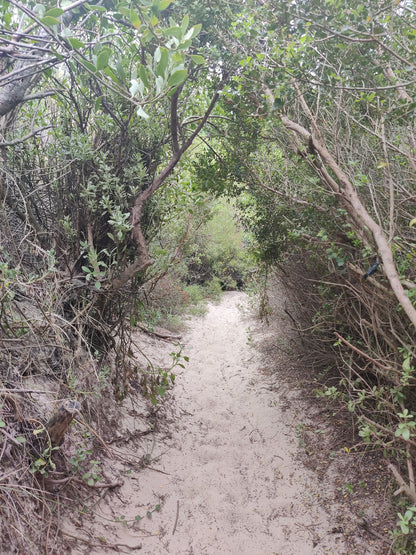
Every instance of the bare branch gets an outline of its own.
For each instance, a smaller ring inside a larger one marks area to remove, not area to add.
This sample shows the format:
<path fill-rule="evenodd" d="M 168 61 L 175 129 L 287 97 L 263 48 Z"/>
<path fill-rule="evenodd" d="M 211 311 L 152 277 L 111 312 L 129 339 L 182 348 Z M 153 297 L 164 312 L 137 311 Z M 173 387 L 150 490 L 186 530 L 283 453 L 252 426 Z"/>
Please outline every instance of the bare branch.
<path fill-rule="evenodd" d="M 42 132 L 53 127 L 52 125 L 48 125 L 50 126 L 45 126 L 37 129 L 30 133 L 22 137 L 21 138 L 6 142 L 2 142 L 0 143 L 0 147 L 9 147 L 17 145 Z"/>

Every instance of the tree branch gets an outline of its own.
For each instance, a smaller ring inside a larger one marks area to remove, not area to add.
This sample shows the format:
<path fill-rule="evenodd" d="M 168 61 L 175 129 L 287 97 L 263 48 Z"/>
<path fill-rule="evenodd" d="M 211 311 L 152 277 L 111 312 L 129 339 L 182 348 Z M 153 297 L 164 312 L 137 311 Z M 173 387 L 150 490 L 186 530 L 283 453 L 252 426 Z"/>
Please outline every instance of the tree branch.
<path fill-rule="evenodd" d="M 48 125 L 37 129 L 30 133 L 22 137 L 21 138 L 6 142 L 0 142 L 0 148 L 3 147 L 9 147 L 14 146 L 23 142 L 43 131 L 44 131 L 53 127 L 52 125 Z"/>
<path fill-rule="evenodd" d="M 346 208 L 348 212 L 355 221 L 359 223 L 362 229 L 366 227 L 369 229 L 377 246 L 380 257 L 383 264 L 384 272 L 397 299 L 406 314 L 416 329 L 416 310 L 401 284 L 399 276 L 395 266 L 393 254 L 392 250 L 382 228 L 375 221 L 368 212 L 358 195 L 354 187 L 346 174 L 340 167 L 327 149 L 322 140 L 320 140 L 302 126 L 286 117 L 282 115 L 282 121 L 286 128 L 292 131 L 302 138 L 306 144 L 312 144 L 328 168 L 333 172 L 340 187 L 338 195 L 343 199 Z M 331 186 L 331 182 L 327 183 Z"/>

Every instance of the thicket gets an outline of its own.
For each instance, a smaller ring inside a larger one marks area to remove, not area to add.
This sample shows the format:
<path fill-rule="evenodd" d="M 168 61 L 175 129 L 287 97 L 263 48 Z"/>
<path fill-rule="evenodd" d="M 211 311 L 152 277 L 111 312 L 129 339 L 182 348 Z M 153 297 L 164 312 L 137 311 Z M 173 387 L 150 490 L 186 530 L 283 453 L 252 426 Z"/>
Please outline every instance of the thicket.
<path fill-rule="evenodd" d="M 45 375 L 54 383 L 52 398 L 74 397 L 83 403 L 83 414 L 95 415 L 91 392 L 123 398 L 142 372 L 133 354 L 132 325 L 144 322 L 151 327 L 206 295 L 242 285 L 256 271 L 274 266 L 303 268 L 305 287 L 297 290 L 300 303 L 313 308 L 314 316 L 306 333 L 317 356 L 325 352 L 326 372 L 339 379 L 322 389 L 323 396 L 343 401 L 360 426 L 356 449 L 377 445 L 384 449 L 391 471 L 410 504 L 400 521 L 402 536 L 394 547 L 408 550 L 416 524 L 414 464 L 416 442 L 415 355 L 416 296 L 415 91 L 415 11 L 411 2 L 337 1 L 214 3 L 167 0 L 60 4 L 12 1 L 1 4 L 0 65 L 0 284 L 1 458 L 10 477 L 12 460 L 19 460 L 19 474 L 32 467 L 34 482 L 25 490 L 6 477 L 1 483 L 4 523 L 17 518 L 18 526 L 2 530 L 5 538 L 24 549 L 40 540 L 47 545 L 52 518 L 30 539 L 33 523 L 23 504 L 28 496 L 49 511 L 39 479 L 40 469 L 51 471 L 55 446 L 47 445 L 41 454 L 35 438 L 45 425 L 44 413 L 52 408 L 22 390 L 38 390 Z M 150 397 L 169 385 L 169 374 L 151 371 L 145 382 Z"/>
<path fill-rule="evenodd" d="M 415 275 L 415 105 L 415 12 L 408 2 L 349 2 L 347 7 L 337 1 L 297 3 L 274 13 L 244 13 L 233 30 L 242 50 L 249 35 L 257 46 L 241 61 L 245 74 L 230 86 L 229 100 L 237 96 L 240 102 L 227 104 L 231 114 L 240 109 L 240 122 L 245 122 L 244 142 L 252 125 L 247 114 L 256 121 L 254 128 L 257 146 L 252 150 L 241 149 L 237 133 L 227 146 L 238 172 L 232 172 L 234 179 L 248 188 L 239 200 L 249 213 L 246 220 L 258 239 L 259 257 L 269 264 L 294 267 L 303 275 L 305 286 L 296 291 L 300 303 L 314 308 L 314 315 L 304 335 L 317 355 L 327 353 L 325 371 L 332 381 L 321 389 L 321 396 L 342 401 L 358 424 L 357 450 L 378 446 L 383 450 L 392 476 L 410 504 L 399 516 L 399 531 L 393 548 L 414 551 L 416 489 L 414 480 L 416 408 L 415 389 Z M 255 95 L 251 80 L 256 72 L 262 76 L 256 82 L 263 95 Z"/>

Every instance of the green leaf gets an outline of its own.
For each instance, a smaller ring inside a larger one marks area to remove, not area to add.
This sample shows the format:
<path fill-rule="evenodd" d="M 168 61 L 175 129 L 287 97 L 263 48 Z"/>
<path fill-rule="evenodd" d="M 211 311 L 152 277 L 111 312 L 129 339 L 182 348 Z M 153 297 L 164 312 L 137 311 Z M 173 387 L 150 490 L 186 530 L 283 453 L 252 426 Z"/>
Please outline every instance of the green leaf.
<path fill-rule="evenodd" d="M 182 36 L 184 35 L 187 30 L 189 23 L 189 16 L 190 15 L 186 14 L 183 19 L 181 26 Z"/>
<path fill-rule="evenodd" d="M 194 26 L 186 33 L 185 37 L 184 35 L 184 40 L 190 40 L 196 36 L 198 35 L 202 28 L 202 24 L 198 24 Z"/>
<path fill-rule="evenodd" d="M 108 62 L 111 54 L 111 50 L 109 49 L 104 49 L 98 54 L 97 58 L 96 67 L 98 71 L 104 69 L 108 66 Z"/>
<path fill-rule="evenodd" d="M 92 11 L 96 11 L 101 12 L 103 13 L 107 11 L 107 9 L 105 7 L 97 5 L 93 5 L 85 4 L 83 5 L 87 10 Z"/>
<path fill-rule="evenodd" d="M 170 27 L 164 31 L 164 34 L 167 36 L 172 36 L 178 39 L 179 40 L 181 40 L 183 35 L 180 27 Z"/>
<path fill-rule="evenodd" d="M 138 14 L 133 10 L 131 10 L 130 15 L 130 21 L 135 28 L 138 29 L 139 29 L 142 23 L 140 19 Z"/>
<path fill-rule="evenodd" d="M 166 9 L 171 4 L 172 0 L 161 0 L 158 7 L 160 11 L 162 11 Z"/>
<path fill-rule="evenodd" d="M 148 87 L 149 89 L 150 85 L 148 77 L 146 70 L 144 66 L 140 65 L 139 70 L 139 75 L 144 84 L 147 89 Z"/>
<path fill-rule="evenodd" d="M 77 49 L 85 47 L 85 43 L 81 41 L 75 37 L 68 37 L 66 40 L 68 41 L 72 48 Z"/>
<path fill-rule="evenodd" d="M 416 223 L 416 218 L 412 219 L 410 223 L 409 222 L 409 227 L 413 227 Z"/>
<path fill-rule="evenodd" d="M 191 45 L 191 40 L 186 40 L 188 41 L 183 42 L 178 46 L 178 50 L 184 50 L 188 49 Z"/>
<path fill-rule="evenodd" d="M 40 22 L 44 25 L 49 27 L 60 24 L 59 20 L 53 17 L 48 16 L 40 19 Z"/>
<path fill-rule="evenodd" d="M 111 78 L 111 80 L 117 84 L 119 84 L 119 80 L 117 76 L 112 69 L 108 66 L 104 69 L 104 74 Z"/>
<path fill-rule="evenodd" d="M 136 521 L 139 521 L 143 518 L 139 515 L 136 515 L 135 518 Z"/>
<path fill-rule="evenodd" d="M 206 63 L 206 61 L 204 57 L 199 55 L 191 55 L 191 58 L 195 64 L 200 65 L 202 65 Z"/>
<path fill-rule="evenodd" d="M 54 7 L 45 12 L 44 17 L 48 17 L 49 16 L 55 18 L 56 18 L 62 15 L 64 12 L 65 11 L 60 8 L 56 7 Z"/>
<path fill-rule="evenodd" d="M 169 52 L 166 48 L 162 47 L 161 49 L 160 47 L 160 60 L 158 63 L 156 70 L 157 75 L 164 77 L 169 60 Z"/>
<path fill-rule="evenodd" d="M 169 78 L 168 83 L 167 82 L 168 87 L 172 87 L 177 86 L 183 83 L 186 79 L 188 75 L 188 74 L 187 70 L 183 69 L 181 69 L 172 74 Z"/>
<path fill-rule="evenodd" d="M 116 63 L 116 68 L 118 75 L 122 81 L 126 81 L 126 76 L 122 63 L 121 59 L 118 59 Z"/>
<path fill-rule="evenodd" d="M 410 364 L 410 358 L 411 360 L 410 354 L 408 357 L 404 359 L 402 366 L 402 367 L 405 372 L 409 372 L 411 367 Z"/>
<path fill-rule="evenodd" d="M 84 60 L 82 62 L 85 67 L 91 71 L 95 73 L 96 72 L 96 68 L 91 62 Z"/>

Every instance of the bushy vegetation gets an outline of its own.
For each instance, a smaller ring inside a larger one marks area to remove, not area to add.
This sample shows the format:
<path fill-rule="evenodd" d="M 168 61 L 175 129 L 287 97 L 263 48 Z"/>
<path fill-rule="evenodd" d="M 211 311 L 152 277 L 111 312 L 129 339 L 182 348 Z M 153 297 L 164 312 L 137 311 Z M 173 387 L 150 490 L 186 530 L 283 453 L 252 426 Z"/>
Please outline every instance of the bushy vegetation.
<path fill-rule="evenodd" d="M 416 426 L 415 371 L 416 282 L 415 121 L 415 12 L 410 2 L 309 1 L 292 3 L 248 1 L 242 5 L 219 0 L 210 6 L 192 0 L 124 2 L 41 4 L 29 0 L 1 4 L 0 71 L 0 343 L 2 456 L 16 450 L 23 469 L 33 464 L 29 450 L 22 454 L 21 442 L 35 436 L 27 421 L 45 423 L 38 403 L 24 403 L 23 421 L 17 391 L 40 374 L 55 382 L 55 398 L 77 398 L 90 408 L 90 393 L 99 395 L 105 381 L 116 399 L 122 399 L 142 371 L 133 357 L 131 326 L 145 321 L 150 326 L 169 320 L 172 328 L 178 328 L 177 315 L 222 290 L 243 286 L 257 268 L 281 267 L 302 269 L 306 287 L 297 289 L 299 302 L 313 311 L 309 337 L 313 350 L 330 356 L 332 373 L 339 377 L 323 394 L 342 401 L 360 426 L 356 449 L 376 446 L 384 450 L 392 475 L 410 504 L 402 514 L 394 548 L 405 550 L 414 547 L 416 493 L 414 471 Z M 30 516 L 6 537 L 24 550 L 29 544 Z M 7 489 L 2 489 L 6 521 L 18 513 L 20 504 Z M 152 393 L 166 377 L 154 371 L 145 384 Z M 48 523 L 39 531 L 47 545 Z"/>

